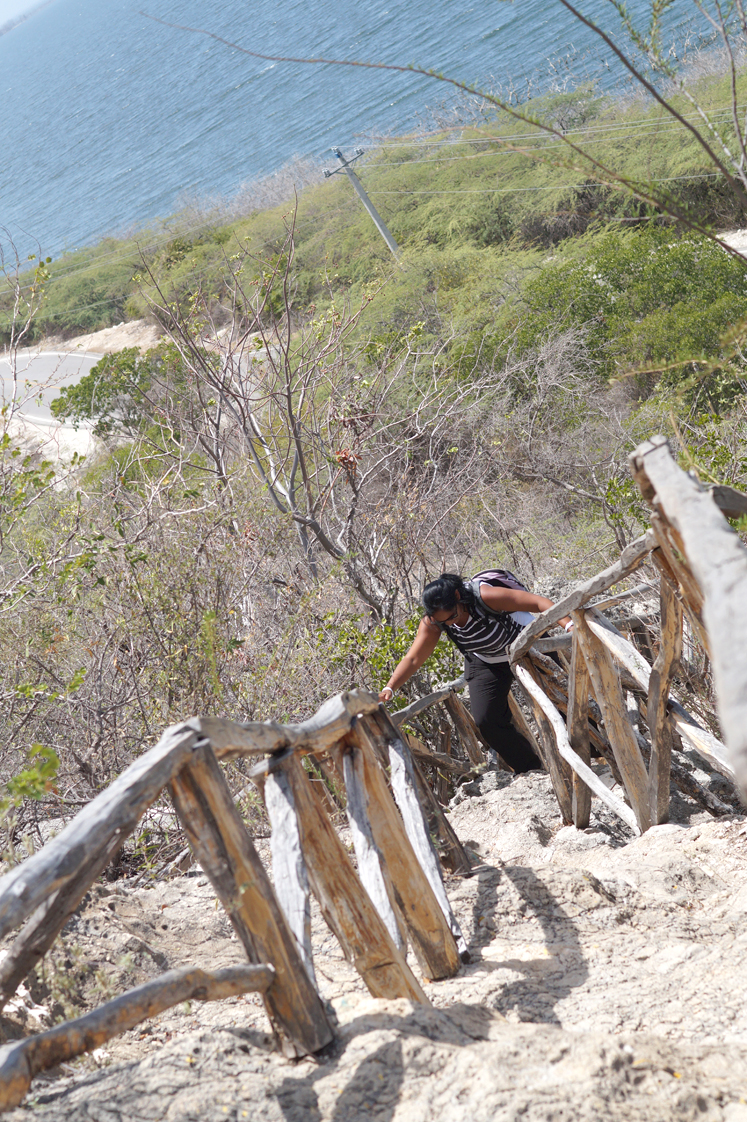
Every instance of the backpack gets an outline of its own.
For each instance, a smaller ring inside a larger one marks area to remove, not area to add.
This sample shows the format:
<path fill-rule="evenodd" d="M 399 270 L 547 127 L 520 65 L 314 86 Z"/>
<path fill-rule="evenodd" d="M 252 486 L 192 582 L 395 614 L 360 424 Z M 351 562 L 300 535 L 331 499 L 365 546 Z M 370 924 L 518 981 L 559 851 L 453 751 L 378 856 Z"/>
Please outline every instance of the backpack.
<path fill-rule="evenodd" d="M 471 580 L 466 583 L 474 595 L 474 601 L 477 612 L 484 618 L 491 617 L 495 618 L 500 613 L 484 603 L 480 591 L 480 582 L 494 581 L 499 585 L 508 589 L 528 591 L 526 587 L 514 574 L 507 570 L 486 570 L 480 572 Z"/>

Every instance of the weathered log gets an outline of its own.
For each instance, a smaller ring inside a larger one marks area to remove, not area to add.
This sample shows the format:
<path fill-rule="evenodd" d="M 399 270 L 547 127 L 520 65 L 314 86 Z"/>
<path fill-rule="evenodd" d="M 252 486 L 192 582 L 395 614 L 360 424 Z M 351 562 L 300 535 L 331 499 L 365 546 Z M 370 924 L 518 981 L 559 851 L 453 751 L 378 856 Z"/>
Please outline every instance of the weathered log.
<path fill-rule="evenodd" d="M 604 758 L 611 770 L 615 781 L 624 789 L 624 784 L 610 745 L 602 729 L 603 719 L 601 711 L 593 695 L 590 692 L 587 700 L 588 718 L 588 734 L 591 747 Z M 532 659 L 532 666 L 540 674 L 536 680 L 555 706 L 567 720 L 569 711 L 568 697 L 562 683 L 559 669 L 551 662 L 552 672 L 544 662 L 540 662 L 535 655 Z M 623 688 L 629 688 L 629 684 L 622 672 L 620 677 Z"/>
<path fill-rule="evenodd" d="M 455 692 L 451 691 L 444 701 L 444 705 L 452 719 L 459 735 L 461 742 L 472 765 L 479 768 L 485 766 L 486 760 L 480 745 L 479 738 L 474 721 Z"/>
<path fill-rule="evenodd" d="M 571 634 L 564 633 L 548 637 L 539 638 L 534 640 L 533 645 L 541 652 L 545 654 L 553 652 L 567 651 L 570 652 L 572 639 Z"/>
<path fill-rule="evenodd" d="M 410 752 L 394 725 L 389 722 L 385 711 L 380 711 L 376 723 L 378 732 L 384 722 L 384 735 L 388 748 L 391 785 L 395 800 L 402 816 L 408 838 L 444 915 L 455 940 L 459 954 L 463 962 L 470 962 L 470 955 L 460 926 L 452 909 L 444 888 L 438 857 L 432 844 L 428 826 L 420 800 L 414 766 Z M 470 865 L 462 849 L 462 854 L 468 866 Z M 367 721 L 370 727 L 374 723 L 369 717 Z M 369 732 L 373 733 L 373 728 L 369 727 Z"/>
<path fill-rule="evenodd" d="M 400 928 L 393 903 L 394 893 L 387 867 L 375 842 L 368 817 L 366 790 L 361 780 L 360 769 L 354 768 L 352 751 L 347 751 L 341 756 L 347 796 L 347 815 L 351 830 L 360 880 L 384 923 L 394 943 L 401 952 L 406 953 L 406 943 Z"/>
<path fill-rule="evenodd" d="M 275 983 L 265 997 L 266 1011 L 284 1053 L 291 1057 L 316 1052 L 332 1040 L 333 1033 L 320 998 L 305 968 L 292 933 L 234 802 L 222 772 L 211 749 L 205 746 L 196 749 L 192 762 L 171 781 L 170 790 L 175 807 L 196 857 L 224 906 L 249 959 L 253 963 L 271 961 L 276 971 Z"/>
<path fill-rule="evenodd" d="M 47 1031 L 4 1046 L 0 1050 L 0 1111 L 6 1111 L 22 1102 L 34 1077 L 41 1072 L 101 1046 L 114 1037 L 176 1005 L 188 1000 L 215 1001 L 251 992 L 265 993 L 273 983 L 275 971 L 271 965 L 233 965 L 211 973 L 193 966 L 176 969 L 125 993 L 77 1019 L 63 1023 Z"/>
<path fill-rule="evenodd" d="M 578 756 L 569 743 L 565 724 L 561 715 L 535 680 L 523 662 L 513 668 L 518 679 L 542 712 L 554 734 L 557 750 L 590 789 L 626 823 L 637 834 L 641 833 L 635 814 L 623 801 L 613 794 L 584 761 Z"/>
<path fill-rule="evenodd" d="M 413 759 L 413 767 L 420 803 L 427 820 L 430 835 L 438 840 L 440 851 L 439 856 L 445 868 L 454 875 L 467 876 L 472 875 L 472 867 L 466 852 L 436 797 L 416 759 Z"/>
<path fill-rule="evenodd" d="M 276 896 L 295 938 L 298 951 L 312 983 L 317 987 L 314 969 L 311 936 L 310 892 L 307 871 L 302 849 L 293 796 L 287 776 L 282 770 L 267 777 L 264 787 L 264 800 L 271 827 L 271 847 L 272 869 Z"/>
<path fill-rule="evenodd" d="M 564 826 L 572 823 L 572 800 L 563 765 L 551 724 L 533 692 L 528 690 L 531 704 L 542 742 L 543 751 L 542 756 L 546 769 L 549 773 L 554 792 L 558 801 Z M 526 690 L 527 675 L 536 684 L 537 672 L 528 658 L 524 658 L 512 667 L 517 679 Z M 525 674 L 520 675 L 516 674 L 517 667 L 524 668 Z"/>
<path fill-rule="evenodd" d="M 595 602 L 589 606 L 601 610 L 616 605 L 625 600 L 652 590 L 652 585 L 647 583 L 637 585 L 632 588 L 623 591 Z"/>
<path fill-rule="evenodd" d="M 412 946 L 426 976 L 433 979 L 449 977 L 457 973 L 460 967 L 460 958 L 454 937 L 426 875 L 418 860 L 386 782 L 384 772 L 378 760 L 375 746 L 376 730 L 371 728 L 370 718 L 360 718 L 352 731 L 350 741 L 357 750 L 354 754 L 354 766 L 360 768 L 368 799 L 368 815 L 375 841 L 387 864 L 395 894 L 397 907 L 406 924 Z"/>
<path fill-rule="evenodd" d="M 674 730 L 707 762 L 710 767 L 734 782 L 736 777 L 730 762 L 727 749 L 715 736 L 701 727 L 692 715 L 670 696 L 667 706 L 670 721 Z M 642 691 L 648 695 L 651 670 L 651 666 L 628 640 L 602 615 L 596 616 L 592 609 L 587 615 L 587 621 L 591 630 L 610 651 L 619 665 L 624 668 Z"/>
<path fill-rule="evenodd" d="M 587 613 L 579 611 L 573 613 L 574 628 L 579 640 L 598 704 L 603 715 L 606 733 L 612 748 L 640 829 L 644 833 L 651 824 L 648 801 L 648 776 L 634 735 L 626 716 L 625 701 L 615 665 L 607 648 L 590 628 Z"/>
<path fill-rule="evenodd" d="M 451 757 L 452 741 L 452 725 L 448 722 L 446 712 L 440 713 L 439 728 L 441 739 L 442 754 Z M 444 803 L 448 800 L 449 794 L 449 782 L 442 770 L 436 769 L 435 776 L 434 791 L 438 803 Z"/>
<path fill-rule="evenodd" d="M 284 748 L 316 753 L 327 751 L 349 731 L 352 721 L 359 715 L 375 711 L 379 703 L 377 697 L 368 691 L 357 689 L 338 694 L 326 701 L 312 717 L 298 724 L 280 724 L 274 721 L 240 723 L 222 718 L 208 717 L 192 718 L 187 724 L 209 739 L 219 759 L 229 759 L 237 756 L 270 754 Z"/>
<path fill-rule="evenodd" d="M 639 567 L 656 544 L 653 531 L 648 531 L 645 535 L 633 542 L 624 549 L 618 561 L 592 578 L 577 585 L 573 591 L 559 601 L 551 608 L 542 613 L 520 633 L 509 649 L 509 655 L 512 663 L 516 662 L 526 655 L 536 639 L 566 616 L 586 604 L 591 598 L 617 583 Z"/>
<path fill-rule="evenodd" d="M 476 769 L 471 766 L 443 753 L 434 751 L 417 737 L 405 734 L 405 738 L 415 759 L 423 763 L 448 772 L 460 778 L 476 775 Z"/>
<path fill-rule="evenodd" d="M 655 553 L 655 563 L 660 564 L 666 559 L 666 571 L 673 576 L 680 592 L 682 602 L 693 630 L 703 648 L 710 657 L 710 642 L 703 616 L 703 600 L 701 592 L 684 554 L 684 548 L 675 530 L 661 511 L 652 513 L 652 528 L 656 536 L 658 547 Z"/>
<path fill-rule="evenodd" d="M 715 817 L 733 816 L 735 812 L 734 808 L 725 803 L 711 792 L 701 785 L 686 768 L 672 759 L 670 765 L 670 783 L 674 784 L 681 792 L 700 804 Z M 646 764 L 650 767 L 651 746 L 640 732 L 634 730 L 641 754 Z M 645 721 L 646 715 L 645 704 L 638 707 Z M 677 735 L 672 731 L 673 738 Z"/>
<path fill-rule="evenodd" d="M 716 505 L 726 518 L 738 519 L 747 513 L 747 495 L 727 485 L 717 484 L 709 487 L 708 492 Z"/>
<path fill-rule="evenodd" d="M 440 858 L 445 868 L 456 875 L 469 876 L 473 871 L 467 854 L 449 822 L 418 761 L 433 764 L 436 753 L 431 753 L 429 749 L 414 737 L 404 733 L 404 740 L 412 752 L 414 772 L 420 803 L 426 818 L 430 835 L 437 839 Z M 478 773 L 473 769 L 456 761 L 451 763 L 463 770 L 459 773 L 462 778 L 475 777 Z M 374 718 L 382 728 L 381 712 Z M 388 721 L 390 715 L 385 714 Z M 417 752 L 414 745 L 418 745 Z"/>
<path fill-rule="evenodd" d="M 294 755 L 283 764 L 293 792 L 302 845 L 311 886 L 326 922 L 335 935 L 346 957 L 354 965 L 372 996 L 380 998 L 405 998 L 428 1005 L 428 1000 L 389 933 L 383 920 L 363 886 L 338 835 L 321 806 L 299 757 Z"/>
<path fill-rule="evenodd" d="M 672 682 L 682 652 L 682 605 L 667 580 L 662 578 L 660 595 L 661 609 L 661 639 L 660 648 L 650 675 L 647 708 L 648 720 L 651 737 L 651 755 L 649 769 L 649 804 L 652 823 L 659 824 L 669 821 L 669 791 L 672 745 L 672 729 L 667 717 L 667 703 Z"/>
<path fill-rule="evenodd" d="M 458 679 L 456 684 L 448 684 L 432 693 L 418 699 L 402 709 L 390 714 L 392 722 L 399 727 L 409 719 L 426 709 L 446 699 L 455 688 L 460 688 Z M 462 689 L 465 681 L 461 679 Z"/>
<path fill-rule="evenodd" d="M 650 442 L 637 448 L 631 457 L 631 469 L 656 497 L 656 503 L 679 533 L 688 562 L 704 599 L 703 615 L 712 648 L 711 657 L 721 723 L 733 766 L 738 776 L 743 794 L 747 794 L 747 658 L 744 648 L 744 636 L 747 632 L 747 553 L 738 536 L 727 523 L 711 496 L 701 490 L 697 482 L 681 471 L 674 461 L 663 438 L 657 442 Z"/>
<path fill-rule="evenodd" d="M 588 701 L 590 690 L 590 679 L 578 638 L 574 636 L 569 681 L 567 720 L 568 737 L 570 745 L 585 765 L 590 766 L 591 759 L 588 714 Z M 591 790 L 575 769 L 573 774 L 572 797 L 573 820 L 576 828 L 585 829 L 589 825 L 591 805 Z"/>
<path fill-rule="evenodd" d="M 82 810 L 55 838 L 0 880 L 0 939 L 18 926 L 52 895 L 77 878 L 85 868 L 89 868 L 90 884 L 99 873 L 95 857 L 118 842 L 120 846 L 135 827 L 139 819 L 172 777 L 190 758 L 200 739 L 199 733 L 183 723 L 167 729 L 156 746 L 135 761 L 113 783 Z"/>

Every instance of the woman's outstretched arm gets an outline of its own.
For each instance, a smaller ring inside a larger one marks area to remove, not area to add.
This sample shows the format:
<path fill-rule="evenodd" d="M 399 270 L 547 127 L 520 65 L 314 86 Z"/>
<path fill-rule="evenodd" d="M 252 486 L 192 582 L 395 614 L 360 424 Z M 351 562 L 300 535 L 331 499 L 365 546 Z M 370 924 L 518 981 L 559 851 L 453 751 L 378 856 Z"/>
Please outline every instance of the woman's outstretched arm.
<path fill-rule="evenodd" d="M 520 611 L 534 613 L 541 613 L 553 606 L 553 601 L 545 597 L 526 591 L 493 586 L 483 583 L 480 589 L 480 594 L 485 605 L 489 608 L 500 611 L 509 612 Z M 565 617 L 559 622 L 564 626 L 571 622 L 570 617 Z"/>
<path fill-rule="evenodd" d="M 396 690 L 402 685 L 421 667 L 434 651 L 441 636 L 441 630 L 425 618 L 420 622 L 416 636 L 410 648 L 397 665 L 388 682 L 379 693 L 379 700 L 383 702 L 390 700 Z"/>

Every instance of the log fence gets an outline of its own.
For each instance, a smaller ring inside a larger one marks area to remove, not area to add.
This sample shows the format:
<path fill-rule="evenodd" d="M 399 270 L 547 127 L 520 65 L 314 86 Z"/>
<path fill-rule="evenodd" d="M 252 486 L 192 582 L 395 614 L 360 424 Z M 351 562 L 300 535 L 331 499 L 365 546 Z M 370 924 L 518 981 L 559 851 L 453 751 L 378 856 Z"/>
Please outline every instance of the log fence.
<path fill-rule="evenodd" d="M 213 974 L 192 968 L 171 972 L 74 1021 L 0 1049 L 0 1112 L 21 1102 L 35 1073 L 91 1048 L 190 995 L 205 1001 L 249 991 L 260 992 L 279 1047 L 291 1058 L 321 1051 L 334 1039 L 333 1023 L 317 987 L 311 940 L 311 897 L 372 996 L 429 1002 L 406 956 L 409 944 L 425 980 L 453 977 L 470 954 L 445 890 L 440 866 L 467 876 L 472 867 L 423 768 L 454 783 L 476 776 L 492 756 L 460 695 L 463 677 L 389 715 L 374 695 L 356 689 L 331 699 L 309 720 L 300 724 L 242 723 L 215 717 L 194 718 L 166 730 L 157 745 L 137 760 L 45 846 L 0 879 L 0 939 L 18 931 L 0 963 L 0 998 L 6 1003 L 51 945 L 94 882 L 161 793 L 168 791 L 190 847 L 230 918 L 249 964 Z M 581 583 L 522 632 L 508 652 L 517 684 L 511 704 L 515 725 L 534 743 L 552 782 L 564 823 L 588 829 L 594 795 L 637 834 L 668 819 L 671 781 L 716 815 L 734 810 L 700 785 L 677 758 L 683 746 L 728 780 L 747 790 L 747 658 L 742 649 L 747 631 L 747 551 L 725 518 L 747 514 L 747 497 L 723 486 L 706 490 L 676 466 L 664 438 L 653 438 L 631 456 L 631 471 L 652 510 L 652 527 L 604 571 Z M 683 619 L 711 658 L 725 745 L 673 697 L 682 652 Z M 251 779 L 262 791 L 271 827 L 271 874 L 265 869 L 231 794 L 220 762 L 239 757 L 252 759 Z M 650 662 L 601 611 L 658 586 L 661 624 L 657 655 Z M 355 862 L 343 845 L 330 813 L 335 807 L 303 764 L 306 756 L 343 791 Z M 439 752 L 405 729 L 418 729 L 419 714 L 439 705 L 451 732 Z M 623 791 L 612 792 L 592 766 L 592 756 L 603 757 Z M 647 563 L 648 582 L 619 592 L 609 591 Z M 575 621 L 571 635 L 546 635 L 567 614 Z"/>

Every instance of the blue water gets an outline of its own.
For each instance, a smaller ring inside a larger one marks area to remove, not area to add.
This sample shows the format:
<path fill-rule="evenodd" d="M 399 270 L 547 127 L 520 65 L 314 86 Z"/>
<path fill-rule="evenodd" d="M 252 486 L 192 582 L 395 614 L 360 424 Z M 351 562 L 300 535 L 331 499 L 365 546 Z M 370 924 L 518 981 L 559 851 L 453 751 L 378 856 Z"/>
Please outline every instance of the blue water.
<path fill-rule="evenodd" d="M 322 157 L 333 143 L 350 146 L 358 136 L 410 127 L 419 113 L 451 96 L 449 89 L 419 75 L 259 61 L 202 36 L 161 26 L 138 14 L 138 6 L 163 19 L 209 30 L 262 53 L 419 64 L 471 82 L 501 82 L 546 69 L 545 60 L 573 48 L 583 53 L 597 41 L 554 0 L 481 0 L 466 4 L 447 0 L 335 0 L 135 0 L 56 0 L 0 37 L 0 92 L 2 99 L 0 190 L 0 220 L 25 253 L 38 241 L 44 253 L 53 255 L 174 212 L 183 196 L 231 195 L 244 183 L 272 172 L 297 154 Z M 614 31 L 617 19 L 609 0 L 585 0 L 583 11 Z M 647 0 L 629 0 L 632 13 L 645 11 Z"/>

